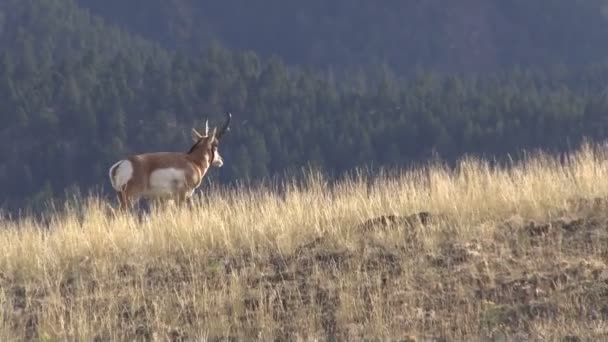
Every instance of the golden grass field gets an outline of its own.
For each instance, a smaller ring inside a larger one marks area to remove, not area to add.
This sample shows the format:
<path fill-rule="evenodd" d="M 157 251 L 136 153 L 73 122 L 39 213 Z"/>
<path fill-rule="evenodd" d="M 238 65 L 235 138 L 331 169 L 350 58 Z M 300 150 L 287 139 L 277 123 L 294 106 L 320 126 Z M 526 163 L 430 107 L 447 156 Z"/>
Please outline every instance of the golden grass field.
<path fill-rule="evenodd" d="M 490 167 L 487 162 L 464 158 L 452 172 L 438 163 L 392 174 L 354 176 L 330 187 L 318 173 L 311 173 L 305 184 L 293 185 L 281 194 L 270 187 L 210 191 L 197 199 L 193 208 L 156 207 L 147 215 L 114 214 L 100 198 L 88 197 L 82 206 L 67 205 L 57 210 L 45 225 L 28 218 L 0 221 L 0 340 L 83 341 L 149 340 L 153 341 L 304 340 L 501 341 L 535 340 L 548 341 L 596 341 L 608 338 L 608 147 L 586 144 L 565 159 L 542 154 L 502 167 Z"/>

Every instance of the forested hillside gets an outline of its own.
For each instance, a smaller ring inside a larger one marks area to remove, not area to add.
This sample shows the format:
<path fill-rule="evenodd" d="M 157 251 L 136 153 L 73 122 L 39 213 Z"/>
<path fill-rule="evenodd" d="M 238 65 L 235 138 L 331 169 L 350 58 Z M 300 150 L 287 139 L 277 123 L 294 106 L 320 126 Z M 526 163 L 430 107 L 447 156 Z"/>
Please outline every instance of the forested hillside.
<path fill-rule="evenodd" d="M 296 6 L 276 1 L 255 8 L 235 0 L 212 6 L 208 2 L 168 1 L 133 2 L 70 0 L 12 0 L 0 2 L 0 205 L 13 210 L 26 204 L 36 205 L 50 196 L 60 196 L 72 188 L 109 190 L 107 171 L 112 162 L 128 153 L 189 149 L 189 129 L 194 125 L 201 127 L 206 117 L 218 125 L 225 110 L 234 113 L 233 126 L 220 147 L 226 164 L 210 176 L 224 183 L 258 179 L 311 164 L 336 174 L 361 166 L 401 166 L 430 157 L 434 151 L 449 159 L 468 153 L 503 155 L 537 147 L 561 150 L 576 146 L 584 136 L 603 139 L 608 131 L 608 99 L 605 90 L 608 71 L 606 42 L 608 27 L 602 13 L 603 1 L 539 1 L 535 4 L 519 1 L 482 6 L 508 24 L 474 29 L 486 38 L 455 45 L 459 52 L 449 52 L 450 43 L 471 35 L 453 29 L 473 15 L 465 11 L 440 7 L 440 1 L 401 2 L 372 7 L 361 2 L 332 2 L 332 6 L 314 2 Z M 344 61 L 347 73 L 330 73 L 322 67 Z M 466 70 L 479 66 L 478 73 L 444 73 L 464 66 Z M 487 66 L 508 65 L 504 70 L 487 71 Z M 356 23 L 374 22 L 371 31 Z M 432 26 L 447 15 L 450 19 L 441 26 Z M 543 62 L 540 66 L 517 67 L 517 63 L 534 65 Z M 285 27 L 286 22 L 305 24 Z M 414 40 L 399 40 L 406 34 Z"/>
<path fill-rule="evenodd" d="M 331 0 L 288 1 L 272 0 L 261 3 L 244 0 L 155 0 L 126 2 L 119 0 L 78 0 L 79 3 L 111 21 L 171 48 L 194 51 L 216 38 L 231 48 L 253 50 L 265 57 L 276 54 L 290 63 L 339 68 L 343 66 L 386 62 L 402 73 L 421 68 L 431 67 L 451 71 L 475 71 L 509 67 L 515 64 L 526 66 L 541 66 L 554 63 L 580 64 L 602 60 L 608 52 L 605 42 L 608 38 L 608 0 L 463 0 L 455 1 L 433 0 L 370 1 L 366 0 Z"/>

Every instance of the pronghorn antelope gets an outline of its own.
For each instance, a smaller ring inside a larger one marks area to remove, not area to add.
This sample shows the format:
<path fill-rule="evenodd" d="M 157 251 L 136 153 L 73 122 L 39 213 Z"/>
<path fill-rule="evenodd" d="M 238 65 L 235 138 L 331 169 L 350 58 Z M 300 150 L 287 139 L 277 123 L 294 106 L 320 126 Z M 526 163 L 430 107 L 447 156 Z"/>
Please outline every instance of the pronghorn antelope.
<path fill-rule="evenodd" d="M 156 199 L 174 199 L 179 204 L 189 199 L 202 182 L 205 175 L 211 166 L 218 167 L 223 166 L 223 159 L 218 151 L 218 144 L 224 134 L 228 129 L 232 115 L 226 112 L 227 120 L 218 132 L 216 126 L 209 135 L 208 119 L 205 123 L 205 135 L 200 134 L 196 129 L 192 128 L 192 136 L 194 143 L 188 152 L 161 152 L 133 155 L 112 165 L 109 170 L 109 175 L 112 186 L 118 193 L 121 208 L 126 209 L 131 206 L 141 198 Z"/>

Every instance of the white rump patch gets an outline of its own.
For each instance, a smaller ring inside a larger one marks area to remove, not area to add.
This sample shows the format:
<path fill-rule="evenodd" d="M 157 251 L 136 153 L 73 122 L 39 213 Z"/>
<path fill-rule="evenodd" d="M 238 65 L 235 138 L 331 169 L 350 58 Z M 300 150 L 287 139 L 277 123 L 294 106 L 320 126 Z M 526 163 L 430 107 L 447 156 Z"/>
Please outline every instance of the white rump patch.
<path fill-rule="evenodd" d="M 122 191 L 122 189 L 128 182 L 131 178 L 133 174 L 133 167 L 132 163 L 128 160 L 121 160 L 111 166 L 109 170 L 109 174 L 112 186 L 116 191 Z M 114 169 L 116 169 L 114 176 L 113 177 Z"/>
<path fill-rule="evenodd" d="M 174 194 L 181 189 L 185 189 L 186 185 L 186 179 L 184 170 L 173 168 L 166 168 L 162 169 L 157 169 L 150 174 L 148 191 L 144 195 L 157 197 L 162 196 L 166 196 Z"/>

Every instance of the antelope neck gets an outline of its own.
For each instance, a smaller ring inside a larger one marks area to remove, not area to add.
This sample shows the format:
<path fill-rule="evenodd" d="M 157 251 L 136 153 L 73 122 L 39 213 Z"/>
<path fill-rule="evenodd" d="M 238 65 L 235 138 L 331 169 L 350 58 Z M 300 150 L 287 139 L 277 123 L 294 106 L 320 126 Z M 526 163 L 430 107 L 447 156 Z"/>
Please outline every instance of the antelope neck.
<path fill-rule="evenodd" d="M 189 160 L 195 165 L 203 171 L 209 168 L 213 160 L 207 161 L 205 159 L 205 155 L 208 153 L 196 153 L 196 151 L 194 151 L 187 154 Z"/>

